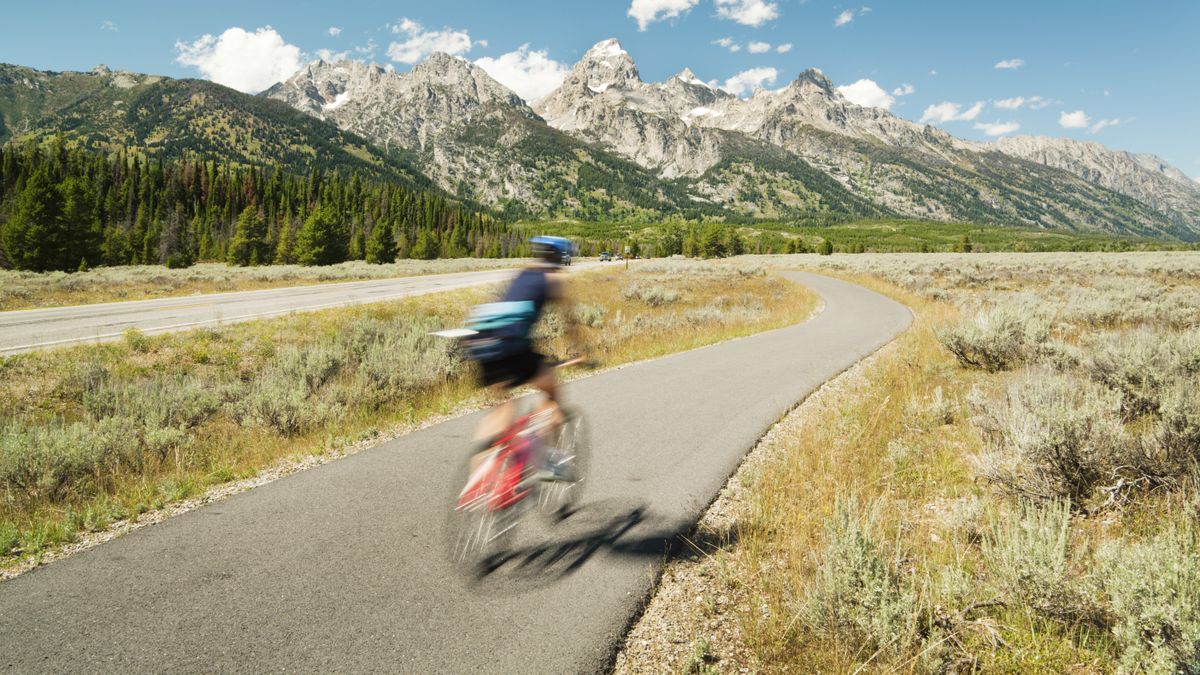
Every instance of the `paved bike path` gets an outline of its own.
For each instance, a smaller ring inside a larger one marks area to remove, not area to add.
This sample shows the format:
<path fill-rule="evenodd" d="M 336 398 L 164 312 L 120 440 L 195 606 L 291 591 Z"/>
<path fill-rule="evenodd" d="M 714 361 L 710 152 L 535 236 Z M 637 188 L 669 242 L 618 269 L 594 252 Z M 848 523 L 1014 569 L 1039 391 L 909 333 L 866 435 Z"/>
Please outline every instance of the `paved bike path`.
<path fill-rule="evenodd" d="M 460 418 L 229 498 L 0 584 L 0 670 L 16 672 L 278 672 L 595 672 L 606 668 L 626 629 L 651 589 L 669 541 L 691 527 L 762 433 L 815 387 L 891 340 L 912 321 L 908 308 L 858 286 L 817 275 L 788 273 L 824 297 L 825 311 L 806 323 L 601 374 L 567 386 L 567 399 L 585 411 L 592 425 L 593 454 L 590 483 L 579 512 L 551 528 L 535 517 L 523 525 L 511 558 L 484 577 L 466 577 L 446 561 L 442 533 L 448 497 L 478 415 Z"/>

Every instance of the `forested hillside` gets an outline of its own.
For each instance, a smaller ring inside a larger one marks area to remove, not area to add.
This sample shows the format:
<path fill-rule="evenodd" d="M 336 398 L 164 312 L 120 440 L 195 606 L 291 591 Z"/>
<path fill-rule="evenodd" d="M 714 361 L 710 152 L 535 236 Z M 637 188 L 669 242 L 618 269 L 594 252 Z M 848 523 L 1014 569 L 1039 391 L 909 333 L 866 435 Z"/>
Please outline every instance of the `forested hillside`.
<path fill-rule="evenodd" d="M 88 73 L 56 73 L 0 63 L 0 142 L 42 142 L 60 138 L 67 147 L 109 152 L 136 149 L 148 155 L 174 159 L 189 157 L 217 157 L 241 164 L 278 164 L 293 172 L 306 172 L 310 166 L 326 171 L 356 171 L 366 176 L 385 178 L 413 188 L 430 186 L 429 180 L 402 151 L 384 152 L 360 137 L 274 101 L 248 95 L 211 82 L 110 71 L 102 66 Z"/>
<path fill-rule="evenodd" d="M 224 160 L 170 160 L 121 151 L 108 156 L 67 147 L 61 141 L 46 147 L 34 145 L 0 147 L 0 249 L 7 265 L 30 270 L 71 270 L 94 265 L 146 264 L 187 265 L 198 259 L 216 259 L 244 265 L 283 262 L 330 264 L 354 258 L 386 263 L 397 256 L 423 258 L 481 255 L 500 257 L 525 254 L 523 238 L 486 213 L 450 202 L 439 194 L 349 172 L 315 169 L 305 176 L 280 167 L 250 167 Z"/>

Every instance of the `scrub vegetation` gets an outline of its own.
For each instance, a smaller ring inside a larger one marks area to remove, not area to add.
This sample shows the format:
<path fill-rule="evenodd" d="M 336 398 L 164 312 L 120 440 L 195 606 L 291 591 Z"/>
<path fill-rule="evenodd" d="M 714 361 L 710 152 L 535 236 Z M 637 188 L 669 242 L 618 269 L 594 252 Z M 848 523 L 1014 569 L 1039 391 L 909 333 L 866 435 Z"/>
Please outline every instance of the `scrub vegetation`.
<path fill-rule="evenodd" d="M 776 261 L 843 276 L 891 295 L 913 307 L 918 320 L 852 387 L 838 392 L 821 417 L 806 417 L 785 435 L 787 450 L 751 473 L 730 542 L 709 558 L 720 572 L 709 587 L 675 594 L 719 593 L 732 598 L 704 621 L 736 626 L 735 648 L 726 649 L 702 628 L 698 633 L 716 652 L 744 655 L 744 661 L 709 664 L 713 670 L 823 671 L 1200 673 L 1200 260 L 1194 253 L 1121 254 L 813 256 Z"/>
<path fill-rule="evenodd" d="M 428 335 L 430 331 L 461 325 L 469 307 L 492 297 L 496 289 L 473 289 L 376 304 L 318 311 L 218 328 L 154 336 L 131 332 L 118 342 L 23 354 L 0 360 L 0 494 L 0 568 L 45 553 L 78 537 L 232 480 L 249 477 L 284 458 L 318 454 L 434 417 L 490 402 L 476 387 L 472 364 L 464 360 L 454 342 Z M 578 323 L 582 350 L 605 366 L 630 362 L 800 321 L 816 309 L 816 297 L 797 285 L 766 274 L 761 267 L 677 260 L 635 264 L 628 272 L 616 266 L 572 275 L 568 281 L 577 304 L 569 311 L 550 310 L 542 324 L 540 339 L 544 353 L 561 358 L 577 352 L 564 338 L 569 324 Z"/>

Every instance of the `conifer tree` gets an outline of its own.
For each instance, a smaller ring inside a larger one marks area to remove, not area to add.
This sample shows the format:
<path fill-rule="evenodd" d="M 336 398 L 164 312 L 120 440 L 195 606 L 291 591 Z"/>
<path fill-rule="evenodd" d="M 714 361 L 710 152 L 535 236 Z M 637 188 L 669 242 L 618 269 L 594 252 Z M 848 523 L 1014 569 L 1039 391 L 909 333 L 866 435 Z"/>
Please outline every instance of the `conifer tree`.
<path fill-rule="evenodd" d="M 250 205 L 243 210 L 237 221 L 235 234 L 229 245 L 226 260 L 228 264 L 242 266 L 261 264 L 268 261 L 268 246 L 266 240 L 266 224 L 256 205 Z"/>
<path fill-rule="evenodd" d="M 347 242 L 340 218 L 329 207 L 319 207 L 312 212 L 305 221 L 296 238 L 295 255 L 297 262 L 304 265 L 330 265 L 345 261 L 347 254 Z"/>
<path fill-rule="evenodd" d="M 61 196 L 55 185 L 48 166 L 43 166 L 28 179 L 17 197 L 15 211 L 3 228 L 2 241 L 8 259 L 19 268 L 40 271 L 59 269 L 74 269 L 79 261 L 78 257 L 64 268 L 62 261 L 70 246 L 68 229 L 63 226 L 62 217 L 63 206 Z"/>
<path fill-rule="evenodd" d="M 396 243 L 393 238 L 392 229 L 387 223 L 376 223 L 366 244 L 366 262 L 374 264 L 386 264 L 394 262 L 396 255 Z"/>

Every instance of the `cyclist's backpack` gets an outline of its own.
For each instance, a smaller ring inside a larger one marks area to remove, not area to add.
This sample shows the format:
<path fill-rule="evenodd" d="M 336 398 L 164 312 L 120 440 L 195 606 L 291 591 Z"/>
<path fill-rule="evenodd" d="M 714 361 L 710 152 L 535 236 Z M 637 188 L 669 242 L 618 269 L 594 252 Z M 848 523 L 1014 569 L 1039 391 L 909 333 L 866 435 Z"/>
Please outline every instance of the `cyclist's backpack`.
<path fill-rule="evenodd" d="M 473 308 L 468 318 L 466 327 L 476 332 L 462 341 L 469 359 L 481 362 L 490 362 L 531 350 L 532 346 L 528 333 L 537 313 L 533 301 L 505 301 L 479 305 Z"/>

